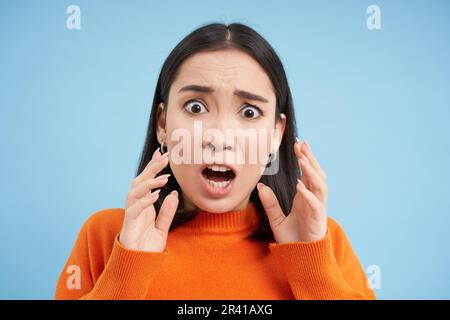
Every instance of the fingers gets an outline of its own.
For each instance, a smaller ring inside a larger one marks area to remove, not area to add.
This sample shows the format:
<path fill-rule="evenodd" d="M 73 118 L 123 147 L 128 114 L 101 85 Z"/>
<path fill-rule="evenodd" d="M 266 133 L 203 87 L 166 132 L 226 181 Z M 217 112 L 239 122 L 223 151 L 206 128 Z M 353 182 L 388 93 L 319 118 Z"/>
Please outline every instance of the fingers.
<path fill-rule="evenodd" d="M 282 223 L 285 218 L 286 218 L 272 189 L 266 186 L 262 183 L 258 183 L 257 186 L 259 197 L 268 217 L 272 230 L 273 230 Z"/>
<path fill-rule="evenodd" d="M 296 137 L 296 141 L 294 145 L 294 152 L 297 158 L 297 160 L 300 160 L 301 158 L 301 146 L 302 144 L 298 137 Z"/>
<path fill-rule="evenodd" d="M 156 178 L 151 178 L 142 182 L 138 185 L 135 187 L 130 189 L 130 190 L 127 194 L 127 198 L 130 199 L 136 199 L 140 198 L 149 193 L 152 189 L 159 188 L 165 185 L 167 182 L 171 174 L 163 174 L 165 175 L 161 175 Z"/>
<path fill-rule="evenodd" d="M 303 144 L 301 144 L 301 150 L 303 154 L 305 154 L 311 165 L 318 173 L 322 178 L 322 179 L 326 180 L 326 175 L 324 171 L 320 166 L 319 163 L 312 152 L 309 144 L 307 140 L 305 139 Z"/>
<path fill-rule="evenodd" d="M 131 187 L 135 187 L 144 181 L 150 178 L 154 178 L 154 176 L 167 166 L 167 165 L 169 161 L 168 152 L 164 153 L 166 154 L 161 155 L 158 148 L 154 153 L 151 160 L 150 161 L 145 168 L 132 182 Z"/>
<path fill-rule="evenodd" d="M 126 218 L 129 219 L 136 219 L 141 213 L 141 212 L 149 206 L 155 203 L 159 196 L 160 189 L 158 189 L 150 194 L 150 195 L 143 197 L 135 201 L 132 206 L 126 210 Z"/>
<path fill-rule="evenodd" d="M 178 207 L 179 200 L 178 196 L 178 192 L 175 190 L 168 195 L 167 195 L 162 204 L 155 222 L 155 227 L 163 232 L 168 232 L 174 216 Z"/>
<path fill-rule="evenodd" d="M 327 186 L 325 181 L 317 172 L 312 166 L 304 154 L 302 154 L 300 159 L 299 164 L 303 173 L 301 179 L 302 182 L 307 185 L 310 190 L 321 202 L 325 203 L 327 199 Z"/>
<path fill-rule="evenodd" d="M 154 218 L 154 210 L 152 206 L 157 200 L 159 195 L 160 189 L 150 195 L 142 198 L 136 201 L 130 208 L 125 211 L 125 215 L 119 240 L 121 243 L 130 245 L 139 241 L 140 234 L 139 229 L 141 229 L 143 225 L 146 225 L 145 220 L 150 220 L 151 218 L 147 219 L 148 212 L 150 211 L 153 213 L 152 215 Z"/>
<path fill-rule="evenodd" d="M 299 179 L 297 179 L 297 183 L 296 188 L 297 194 L 301 195 L 301 199 L 305 201 L 303 202 L 313 210 L 309 212 L 322 212 L 323 210 L 323 205 L 321 201 L 309 190 L 306 187 L 303 182 Z M 298 203 L 297 203 L 295 198 L 292 207 L 293 211 L 300 211 L 300 208 L 302 204 Z"/>
<path fill-rule="evenodd" d="M 294 146 L 294 151 L 297 158 L 302 173 L 301 180 L 306 186 L 308 188 L 324 203 L 327 201 L 327 190 L 326 177 L 325 173 L 321 168 L 317 160 L 312 153 L 309 144 L 307 140 L 303 143 L 297 137 Z"/>

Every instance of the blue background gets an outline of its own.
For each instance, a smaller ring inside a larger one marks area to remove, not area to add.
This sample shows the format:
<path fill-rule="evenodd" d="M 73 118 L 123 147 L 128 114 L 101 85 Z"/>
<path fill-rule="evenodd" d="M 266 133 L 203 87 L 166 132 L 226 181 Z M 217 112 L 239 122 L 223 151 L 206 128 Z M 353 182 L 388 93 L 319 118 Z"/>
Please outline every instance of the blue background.
<path fill-rule="evenodd" d="M 382 299 L 450 298 L 450 232 L 449 154 L 450 120 L 450 1 L 255 1 L 98 1 L 0 1 L 0 214 L 0 298 L 52 299 L 56 282 L 82 224 L 90 214 L 100 209 L 124 206 L 125 195 L 135 171 L 143 144 L 154 90 L 159 70 L 170 51 L 187 33 L 208 22 L 243 22 L 256 29 L 274 46 L 284 63 L 293 93 L 300 136 L 307 138 L 329 177 L 329 213 L 344 227 L 364 267 L 377 264 L 381 269 L 381 289 L 375 292 Z M 366 26 L 367 8 L 371 3 L 381 7 L 382 29 L 369 31 Z M 66 9 L 72 3 L 81 7 L 81 30 L 68 30 Z"/>

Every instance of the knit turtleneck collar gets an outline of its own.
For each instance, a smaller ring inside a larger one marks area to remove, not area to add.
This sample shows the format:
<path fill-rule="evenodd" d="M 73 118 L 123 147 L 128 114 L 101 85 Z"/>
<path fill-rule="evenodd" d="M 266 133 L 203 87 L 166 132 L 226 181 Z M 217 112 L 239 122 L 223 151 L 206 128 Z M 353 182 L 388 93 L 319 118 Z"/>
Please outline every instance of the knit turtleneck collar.
<path fill-rule="evenodd" d="M 186 222 L 182 226 L 187 229 L 205 232 L 223 232 L 230 233 L 254 229 L 258 225 L 260 218 L 258 213 L 253 203 L 251 201 L 244 210 L 238 210 L 219 213 L 210 212 L 203 210 L 198 210 L 198 212 L 194 219 Z"/>

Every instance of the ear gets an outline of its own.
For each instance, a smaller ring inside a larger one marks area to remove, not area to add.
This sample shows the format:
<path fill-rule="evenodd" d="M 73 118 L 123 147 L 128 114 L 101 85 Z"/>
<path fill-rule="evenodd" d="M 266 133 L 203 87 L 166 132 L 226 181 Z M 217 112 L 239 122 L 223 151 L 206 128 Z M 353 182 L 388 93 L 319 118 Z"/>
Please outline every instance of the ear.
<path fill-rule="evenodd" d="M 272 154 L 276 152 L 281 144 L 282 138 L 283 137 L 286 125 L 286 117 L 284 113 L 280 113 L 280 118 L 281 119 L 277 120 L 275 127 L 275 131 L 272 144 L 271 152 Z"/>
<path fill-rule="evenodd" d="M 160 142 L 166 140 L 166 112 L 165 107 L 163 102 L 162 102 L 158 105 L 157 109 L 156 114 L 157 121 L 156 119 L 157 127 L 156 132 L 158 141 Z"/>

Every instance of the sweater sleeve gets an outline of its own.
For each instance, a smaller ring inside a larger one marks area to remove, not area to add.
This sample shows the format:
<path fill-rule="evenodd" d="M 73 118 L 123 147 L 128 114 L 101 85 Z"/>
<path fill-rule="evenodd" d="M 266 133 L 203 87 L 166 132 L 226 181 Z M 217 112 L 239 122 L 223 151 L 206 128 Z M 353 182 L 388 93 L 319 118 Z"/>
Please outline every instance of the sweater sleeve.
<path fill-rule="evenodd" d="M 151 282 L 160 270 L 163 263 L 169 252 L 149 252 L 130 250 L 121 245 L 118 239 L 118 234 L 108 241 L 102 241 L 105 232 L 98 226 L 94 228 L 89 220 L 82 227 L 74 246 L 63 270 L 60 275 L 56 286 L 55 299 L 68 299 L 72 300 L 79 299 L 145 299 L 147 293 L 151 286 Z M 103 230 L 108 228 L 103 225 Z"/>
<path fill-rule="evenodd" d="M 339 225 L 332 219 L 328 217 L 328 227 L 326 235 L 323 239 L 308 243 L 297 242 L 277 244 L 273 242 L 269 244 L 269 249 L 281 266 L 285 273 L 295 299 L 327 299 L 331 300 L 376 299 L 374 292 L 369 288 L 366 276 L 356 255 L 346 235 Z"/>

